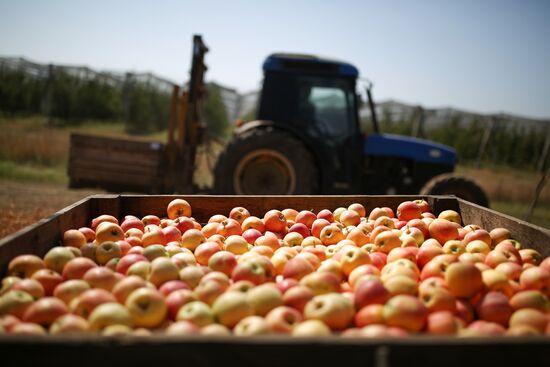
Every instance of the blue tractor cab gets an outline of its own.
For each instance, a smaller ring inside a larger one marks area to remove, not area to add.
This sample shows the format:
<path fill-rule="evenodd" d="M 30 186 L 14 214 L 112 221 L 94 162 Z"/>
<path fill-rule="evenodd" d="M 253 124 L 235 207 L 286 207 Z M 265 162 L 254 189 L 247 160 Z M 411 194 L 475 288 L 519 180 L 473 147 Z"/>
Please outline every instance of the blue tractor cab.
<path fill-rule="evenodd" d="M 456 194 L 474 202 L 488 206 L 484 192 L 472 181 L 452 175 L 457 160 L 455 151 L 450 147 L 417 138 L 380 133 L 378 125 L 371 90 L 367 90 L 374 132 L 365 137 L 360 131 L 359 116 L 360 97 L 357 92 L 358 69 L 349 63 L 310 55 L 277 53 L 268 56 L 263 65 L 264 78 L 255 120 L 245 123 L 236 130 L 234 137 L 221 154 L 216 165 L 214 190 L 218 193 L 243 195 L 254 194 L 419 194 Z"/>

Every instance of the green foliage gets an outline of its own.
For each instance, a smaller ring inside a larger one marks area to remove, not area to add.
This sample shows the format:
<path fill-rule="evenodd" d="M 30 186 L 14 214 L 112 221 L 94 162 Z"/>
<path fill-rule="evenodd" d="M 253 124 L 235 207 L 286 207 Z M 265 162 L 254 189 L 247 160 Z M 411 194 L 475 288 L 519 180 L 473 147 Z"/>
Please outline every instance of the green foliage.
<path fill-rule="evenodd" d="M 203 117 L 206 124 L 208 133 L 220 138 L 225 138 L 229 135 L 230 129 L 228 114 L 222 99 L 220 87 L 215 84 L 208 84 L 207 95 L 203 108 Z"/>

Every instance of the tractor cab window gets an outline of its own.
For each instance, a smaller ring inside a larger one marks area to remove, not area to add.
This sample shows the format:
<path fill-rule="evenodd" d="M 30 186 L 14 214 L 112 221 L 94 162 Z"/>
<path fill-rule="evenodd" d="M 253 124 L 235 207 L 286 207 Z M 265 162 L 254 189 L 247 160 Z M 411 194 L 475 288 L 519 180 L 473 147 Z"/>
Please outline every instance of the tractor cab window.
<path fill-rule="evenodd" d="M 300 84 L 300 116 L 302 120 L 307 123 L 307 128 L 319 136 L 329 138 L 334 141 L 341 141 L 349 137 L 353 132 L 355 122 L 354 99 L 354 92 L 349 82 L 345 80 L 328 80 L 325 78 L 304 78 Z"/>

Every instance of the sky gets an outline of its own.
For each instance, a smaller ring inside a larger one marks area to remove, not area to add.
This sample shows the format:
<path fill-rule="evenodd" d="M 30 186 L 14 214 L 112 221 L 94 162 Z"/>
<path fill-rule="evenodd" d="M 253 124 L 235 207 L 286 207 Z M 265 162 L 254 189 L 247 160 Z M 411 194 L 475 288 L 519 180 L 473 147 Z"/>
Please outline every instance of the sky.
<path fill-rule="evenodd" d="M 480 113 L 511 113 L 529 117 L 550 119 L 550 0 L 463 0 L 355 1 L 351 0 L 317 1 L 300 0 L 253 1 L 97 0 L 0 0 L 0 56 L 24 57 L 36 62 L 81 65 L 101 70 L 151 72 L 179 83 L 186 81 L 190 67 L 192 35 L 200 33 L 210 50 L 206 56 L 207 79 L 244 92 L 261 89 L 262 61 L 273 52 L 307 53 L 339 59 L 355 65 L 363 76 L 374 82 L 374 96 L 376 100 L 392 99 L 411 104 L 420 104 L 428 108 L 452 107 Z"/>

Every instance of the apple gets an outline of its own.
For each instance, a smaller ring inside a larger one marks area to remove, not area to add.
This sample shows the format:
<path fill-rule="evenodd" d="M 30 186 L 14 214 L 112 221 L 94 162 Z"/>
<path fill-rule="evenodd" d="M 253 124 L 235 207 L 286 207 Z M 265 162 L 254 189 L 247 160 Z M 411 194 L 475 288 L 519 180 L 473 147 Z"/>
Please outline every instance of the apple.
<path fill-rule="evenodd" d="M 250 304 L 254 310 L 254 314 L 261 316 L 265 316 L 268 312 L 275 308 L 283 305 L 283 297 L 280 291 L 274 283 L 266 283 L 252 288 L 246 293 L 247 297 L 248 304 Z"/>
<path fill-rule="evenodd" d="M 542 312 L 547 313 L 550 309 L 550 303 L 547 296 L 540 291 L 536 290 L 523 290 L 513 295 L 513 296 L 510 300 L 510 304 L 514 310 L 525 308 L 531 308 L 536 309 Z"/>
<path fill-rule="evenodd" d="M 506 262 L 498 264 L 494 269 L 504 274 L 508 277 L 508 279 L 516 281 L 519 280 L 522 271 L 522 267 L 520 264 L 513 262 Z"/>
<path fill-rule="evenodd" d="M 331 332 L 330 328 L 321 320 L 311 319 L 313 320 L 306 320 L 302 322 L 297 323 L 292 330 L 291 335 L 294 337 L 309 337 L 330 336 Z"/>
<path fill-rule="evenodd" d="M 533 249 L 520 249 L 519 252 L 520 255 L 523 263 L 525 264 L 525 263 L 534 265 L 538 266 L 542 261 L 543 260 L 543 256 L 537 251 Z"/>
<path fill-rule="evenodd" d="M 30 278 L 26 278 L 19 281 L 14 284 L 13 285 L 10 290 L 16 290 L 23 291 L 31 295 L 35 300 L 41 298 L 45 296 L 45 292 L 44 288 L 41 283 L 34 279 Z"/>
<path fill-rule="evenodd" d="M 74 279 L 65 281 L 56 286 L 53 292 L 53 296 L 60 299 L 68 305 L 69 305 L 71 301 L 79 296 L 83 293 L 91 288 L 89 284 L 85 281 L 81 279 Z"/>
<path fill-rule="evenodd" d="M 370 237 L 368 232 L 363 228 L 356 227 L 349 232 L 348 233 L 346 237 L 346 239 L 353 241 L 357 246 L 362 246 L 370 242 Z"/>
<path fill-rule="evenodd" d="M 212 305 L 217 298 L 227 290 L 228 285 L 218 281 L 214 279 L 207 280 L 203 277 L 198 285 L 194 289 L 194 293 L 198 300 L 208 304 L 208 305 Z"/>
<path fill-rule="evenodd" d="M 284 215 L 279 210 L 273 209 L 265 213 L 263 220 L 265 227 L 265 231 L 278 232 L 282 232 L 286 227 L 286 219 Z"/>
<path fill-rule="evenodd" d="M 353 319 L 355 311 L 352 303 L 349 298 L 339 293 L 329 293 L 327 294 L 319 295 L 312 298 L 306 305 L 304 311 L 304 316 L 308 319 L 320 320 L 333 330 L 342 330 L 349 326 Z"/>
<path fill-rule="evenodd" d="M 275 333 L 282 334 L 290 334 L 295 326 L 303 320 L 301 313 L 295 309 L 287 306 L 279 306 L 274 308 L 265 316 L 265 320 L 271 331 Z"/>
<path fill-rule="evenodd" d="M 50 327 L 49 332 L 51 334 L 63 334 L 78 333 L 82 333 L 86 332 L 90 330 L 90 326 L 87 320 L 79 316 L 71 314 L 66 314 L 57 318 L 54 322 Z"/>
<path fill-rule="evenodd" d="M 193 290 L 200 282 L 205 273 L 199 266 L 188 266 L 183 268 L 179 272 L 179 279 L 183 281 Z"/>
<path fill-rule="evenodd" d="M 451 293 L 456 297 L 462 297 L 467 298 L 471 297 L 483 288 L 483 281 L 481 272 L 475 265 L 467 263 L 452 263 L 445 269 L 445 280 Z"/>
<path fill-rule="evenodd" d="M 267 257 L 260 255 L 254 255 L 254 256 L 240 262 L 236 266 L 233 271 L 231 277 L 233 281 L 244 280 L 249 280 L 257 285 L 267 282 L 273 281 L 275 276 L 275 269 L 272 263 Z"/>
<path fill-rule="evenodd" d="M 532 267 L 524 270 L 521 274 L 519 279 L 519 283 L 522 290 L 539 290 L 543 292 L 548 294 L 550 291 L 550 272 L 543 268 L 537 267 Z"/>
<path fill-rule="evenodd" d="M 466 245 L 466 251 L 469 253 L 481 253 L 485 255 L 488 255 L 491 250 L 489 245 L 484 241 L 480 240 L 473 240 Z"/>
<path fill-rule="evenodd" d="M 295 218 L 295 222 L 296 224 L 300 223 L 305 225 L 308 229 L 311 229 L 313 222 L 317 219 L 317 215 L 316 215 L 312 212 L 308 210 L 303 210 L 299 212 Z"/>
<path fill-rule="evenodd" d="M 248 244 L 254 244 L 257 238 L 261 237 L 262 233 L 256 229 L 252 228 L 250 228 L 242 232 L 244 233 L 242 235 L 242 236 L 245 240 Z M 232 237 L 234 236 L 229 236 L 228 239 Z M 243 252 L 242 253 L 246 252 L 246 248 Z M 240 237 L 242 237 L 241 236 L 237 236 Z"/>
<path fill-rule="evenodd" d="M 203 302 L 197 301 L 192 301 L 183 305 L 179 310 L 176 316 L 176 321 L 188 321 L 202 328 L 203 327 L 214 323 L 214 315 L 209 305 Z"/>
<path fill-rule="evenodd" d="M 428 310 L 418 298 L 410 295 L 396 295 L 387 301 L 384 306 L 383 315 L 386 325 L 404 328 L 406 331 L 418 332 L 423 329 L 426 323 L 428 314 Z"/>
<path fill-rule="evenodd" d="M 157 287 L 159 287 L 163 284 L 168 281 L 175 280 L 179 279 L 179 270 L 175 263 L 170 259 L 166 257 L 158 257 L 151 262 L 150 269 L 147 279 L 149 281 Z"/>
<path fill-rule="evenodd" d="M 322 219 L 327 221 L 330 223 L 334 222 L 335 221 L 334 214 L 328 209 L 321 209 L 317 214 L 317 219 Z"/>
<path fill-rule="evenodd" d="M 377 251 L 387 254 L 393 249 L 401 246 L 401 241 L 397 233 L 387 230 L 389 231 L 384 231 L 378 234 L 374 239 L 374 243 L 376 251 Z"/>
<path fill-rule="evenodd" d="M 198 229 L 196 228 L 194 223 L 195 223 L 192 219 L 185 216 L 181 216 L 174 219 L 173 224 L 179 230 L 182 235 L 189 230 L 194 229 Z M 217 225 L 216 228 L 217 230 Z"/>
<path fill-rule="evenodd" d="M 60 274 L 53 270 L 49 269 L 41 269 L 32 274 L 32 278 L 40 282 L 44 289 L 46 296 L 51 296 L 54 290 L 57 285 L 63 282 L 63 278 Z"/>
<path fill-rule="evenodd" d="M 452 312 L 446 311 L 438 311 L 429 314 L 427 318 L 426 331 L 428 334 L 437 335 L 453 335 L 457 334 L 460 328 L 460 324 L 455 317 Z"/>
<path fill-rule="evenodd" d="M 282 274 L 284 278 L 293 278 L 299 280 L 308 274 L 313 273 L 315 270 L 314 266 L 307 260 L 303 258 L 298 258 L 294 257 L 288 261 L 285 265 L 283 270 L 283 274 Z"/>
<path fill-rule="evenodd" d="M 136 327 L 140 327 L 153 328 L 159 326 L 166 318 L 168 309 L 162 293 L 154 289 L 148 288 L 140 288 L 135 290 L 127 297 L 125 305 L 131 316 L 133 323 Z"/>
<path fill-rule="evenodd" d="M 127 308 L 116 302 L 112 302 L 108 303 L 105 303 L 98 306 L 93 310 L 89 318 L 89 326 L 92 331 L 102 330 L 109 326 L 116 325 L 121 325 L 129 327 L 133 326 L 132 318 Z"/>
<path fill-rule="evenodd" d="M 242 230 L 241 226 L 239 222 L 233 219 L 228 218 L 218 224 L 217 231 L 216 233 L 221 235 L 225 237 L 227 237 L 231 235 L 240 235 L 242 234 Z"/>
<path fill-rule="evenodd" d="M 450 221 L 459 225 L 463 222 L 459 213 L 453 210 L 444 210 L 436 217 L 439 219 L 444 219 L 448 221 Z"/>
<path fill-rule="evenodd" d="M 286 291 L 283 295 L 283 299 L 284 305 L 291 307 L 303 313 L 305 306 L 315 295 L 313 291 L 309 288 L 303 285 L 296 285 Z"/>
<path fill-rule="evenodd" d="M 235 207 L 230 211 L 229 216 L 229 218 L 236 220 L 240 224 L 242 224 L 245 219 L 249 217 L 250 217 L 250 213 L 246 208 L 242 207 Z"/>
<path fill-rule="evenodd" d="M 340 215 L 338 221 L 344 225 L 345 226 L 356 226 L 360 224 L 361 218 L 359 214 L 356 211 L 352 210 L 344 210 Z"/>
<path fill-rule="evenodd" d="M 111 215 L 103 214 L 93 219 L 91 223 L 91 229 L 95 231 L 100 224 L 104 222 L 108 222 L 113 223 L 118 225 L 118 219 Z"/>
<path fill-rule="evenodd" d="M 444 219 L 439 218 L 432 221 L 428 227 L 429 233 L 430 233 L 430 237 L 436 239 L 440 243 L 444 243 L 450 240 L 456 240 L 458 237 L 458 231 L 453 221 L 451 221 Z"/>
<path fill-rule="evenodd" d="M 175 320 L 178 312 L 182 306 L 190 302 L 198 301 L 197 297 L 191 290 L 185 289 L 180 289 L 170 293 L 165 300 L 168 312 L 168 316 L 171 320 Z"/>
<path fill-rule="evenodd" d="M 484 295 L 476 305 L 476 312 L 479 319 L 487 321 L 494 322 L 506 327 L 508 326 L 508 322 L 514 310 L 510 304 L 508 299 L 502 292 L 490 291 Z"/>
<path fill-rule="evenodd" d="M 209 238 L 217 232 L 217 227 L 219 223 L 215 222 L 211 222 L 213 223 L 208 223 L 204 226 L 202 227 L 201 232 L 203 233 L 204 237 L 208 239 Z"/>
<path fill-rule="evenodd" d="M 413 201 L 403 201 L 397 208 L 397 217 L 399 220 L 408 221 L 414 219 L 421 219 L 421 209 L 417 203 Z"/>
<path fill-rule="evenodd" d="M 379 227 L 385 227 L 391 229 L 395 229 L 396 227 L 396 222 L 391 218 L 387 216 L 381 216 L 375 220 L 373 224 L 374 228 Z M 403 222 L 403 227 L 406 223 L 407 222 Z"/>
<path fill-rule="evenodd" d="M 34 299 L 32 295 L 28 294 L 27 292 L 16 290 L 10 290 L 1 297 L 0 298 L 0 316 L 7 315 L 12 315 L 18 318 L 22 318 L 27 309 L 34 303 Z"/>
<path fill-rule="evenodd" d="M 95 231 L 88 227 L 81 227 L 77 229 L 85 236 L 86 240 L 86 242 L 93 242 L 95 239 Z"/>
<path fill-rule="evenodd" d="M 298 216 L 298 211 L 292 208 L 286 208 L 281 211 L 285 217 L 286 220 L 289 221 L 295 221 L 297 214 Z"/>
<path fill-rule="evenodd" d="M 259 316 L 248 316 L 239 321 L 235 327 L 233 331 L 235 336 L 249 336 L 266 335 L 271 334 L 271 330 L 268 324 L 265 319 Z"/>
<path fill-rule="evenodd" d="M 95 241 L 99 244 L 107 241 L 111 241 L 115 242 L 119 240 L 123 240 L 125 237 L 124 232 L 121 227 L 117 224 L 110 222 L 101 222 L 98 226 L 95 231 L 96 235 Z"/>
<path fill-rule="evenodd" d="M 258 247 L 267 247 L 271 249 L 271 252 L 281 247 L 281 243 L 278 238 L 274 233 L 267 231 L 265 231 L 267 232 L 263 235 L 257 238 L 254 243 L 254 247 L 251 248 L 251 251 L 256 251 L 254 250 Z"/>
<path fill-rule="evenodd" d="M 283 239 L 283 243 L 287 246 L 298 246 L 302 243 L 304 238 L 300 233 L 296 232 L 288 232 Z"/>
<path fill-rule="evenodd" d="M 46 330 L 40 325 L 33 323 L 26 322 L 22 322 L 17 324 L 11 329 L 10 333 L 13 334 L 26 335 L 33 336 L 38 335 L 42 336 L 47 334 Z"/>
<path fill-rule="evenodd" d="M 76 229 L 71 229 L 64 232 L 62 241 L 64 246 L 69 246 L 79 248 L 88 242 L 86 236 L 80 231 Z"/>
<path fill-rule="evenodd" d="M 384 306 L 381 304 L 371 304 L 362 308 L 355 314 L 354 319 L 355 325 L 360 328 L 364 327 L 368 325 L 379 324 L 384 324 L 383 311 Z"/>
<path fill-rule="evenodd" d="M 359 309 L 372 304 L 384 304 L 390 297 L 390 293 L 388 290 L 380 280 L 373 277 L 365 279 L 359 282 L 354 290 L 354 298 L 355 306 Z"/>
<path fill-rule="evenodd" d="M 416 280 L 408 276 L 404 275 L 392 275 L 391 277 L 385 278 L 383 280 L 384 287 L 388 290 L 391 296 L 401 294 L 416 295 L 418 291 L 418 284 Z"/>
<path fill-rule="evenodd" d="M 37 271 L 46 267 L 44 261 L 39 257 L 35 255 L 19 255 L 14 258 L 9 262 L 8 269 L 8 275 L 12 276 L 16 276 L 22 278 L 26 278 L 30 277 Z"/>
<path fill-rule="evenodd" d="M 536 329 L 539 333 L 544 333 L 547 327 L 549 320 L 547 314 L 535 309 L 527 308 L 524 308 L 514 311 L 509 321 L 510 329 L 519 325 L 527 325 L 532 327 Z"/>
<path fill-rule="evenodd" d="M 371 259 L 368 252 L 358 247 L 350 247 L 342 248 L 339 258 L 340 265 L 342 270 L 346 276 L 349 276 L 352 271 L 359 266 L 371 264 Z"/>
<path fill-rule="evenodd" d="M 229 291 L 231 292 L 226 292 L 219 296 L 214 302 L 212 306 L 212 310 L 218 322 L 227 327 L 232 328 L 240 321 L 246 317 L 254 315 L 254 308 L 248 301 L 247 294 L 235 291 Z"/>
<path fill-rule="evenodd" d="M 260 233 L 264 233 L 265 231 L 265 226 L 263 222 L 260 218 L 253 216 L 251 216 L 247 218 L 242 222 L 241 227 L 243 232 L 249 229 L 254 229 L 260 232 Z"/>
<path fill-rule="evenodd" d="M 54 247 L 48 251 L 44 257 L 44 263 L 47 268 L 55 271 L 61 274 L 66 263 L 75 258 L 75 256 L 69 248 L 65 247 Z"/>
<path fill-rule="evenodd" d="M 182 216 L 189 217 L 192 215 L 192 209 L 190 204 L 186 200 L 178 198 L 169 202 L 167 209 L 167 216 L 171 219 L 175 219 Z"/>
<path fill-rule="evenodd" d="M 169 325 L 165 332 L 166 334 L 171 336 L 182 335 L 188 336 L 189 335 L 196 335 L 200 334 L 200 330 L 201 330 L 198 326 L 191 322 L 187 321 L 178 321 Z"/>
<path fill-rule="evenodd" d="M 360 217 L 366 217 L 366 210 L 364 206 L 362 204 L 358 203 L 352 203 L 352 204 L 348 206 L 348 210 L 351 210 L 357 212 Z"/>
<path fill-rule="evenodd" d="M 218 271 L 223 273 L 227 275 L 227 276 L 231 276 L 232 273 L 237 264 L 236 256 L 231 252 L 227 251 L 220 251 L 213 254 L 210 258 L 208 262 L 208 267 L 214 271 Z"/>
<path fill-rule="evenodd" d="M 118 273 L 125 275 L 127 271 L 130 266 L 137 262 L 142 261 L 148 262 L 149 260 L 144 256 L 140 254 L 128 254 L 124 256 L 123 256 L 117 264 L 116 271 Z"/>
<path fill-rule="evenodd" d="M 299 284 L 303 285 L 311 289 L 314 294 L 317 295 L 329 293 L 335 293 L 340 291 L 340 285 L 341 281 L 333 273 L 326 271 L 316 271 L 305 276 L 300 280 Z M 286 279 L 292 279 L 291 277 Z"/>
<path fill-rule="evenodd" d="M 86 271 L 82 278 L 85 281 L 93 288 L 99 288 L 111 291 L 115 285 L 119 280 L 114 271 L 106 267 L 102 266 L 103 267 L 94 267 Z"/>

